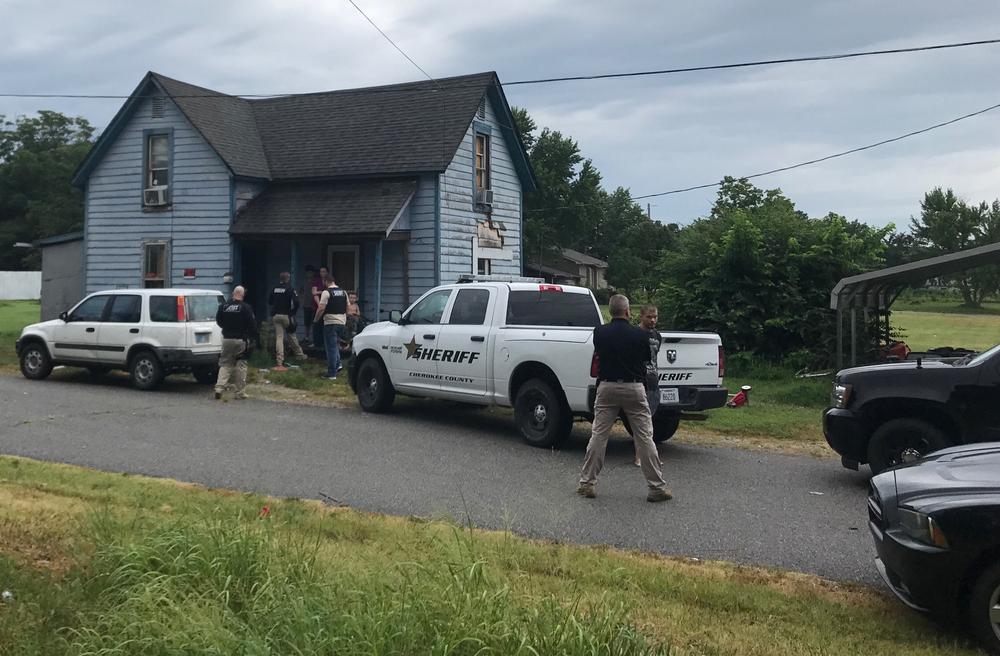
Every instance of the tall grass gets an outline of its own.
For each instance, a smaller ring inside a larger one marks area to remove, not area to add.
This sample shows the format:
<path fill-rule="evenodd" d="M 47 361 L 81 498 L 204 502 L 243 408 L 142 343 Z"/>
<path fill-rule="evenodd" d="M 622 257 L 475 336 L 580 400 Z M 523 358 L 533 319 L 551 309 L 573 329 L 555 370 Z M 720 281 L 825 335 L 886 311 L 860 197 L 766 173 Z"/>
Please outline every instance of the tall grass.
<path fill-rule="evenodd" d="M 339 565 L 318 560 L 319 544 L 293 540 L 266 521 L 232 520 L 173 525 L 138 534 L 105 518 L 95 523 L 94 536 L 98 548 L 90 562 L 85 596 L 94 601 L 65 635 L 66 652 L 83 656 L 150 656 L 186 653 L 211 654 L 601 654 L 616 655 L 668 653 L 661 647 L 648 645 L 642 634 L 626 620 L 627 607 L 609 602 L 596 609 L 579 604 L 561 605 L 549 596 L 531 604 L 515 596 L 485 559 L 478 557 L 472 538 L 456 530 L 455 545 L 446 546 L 451 557 L 436 564 L 399 563 L 393 571 Z"/>

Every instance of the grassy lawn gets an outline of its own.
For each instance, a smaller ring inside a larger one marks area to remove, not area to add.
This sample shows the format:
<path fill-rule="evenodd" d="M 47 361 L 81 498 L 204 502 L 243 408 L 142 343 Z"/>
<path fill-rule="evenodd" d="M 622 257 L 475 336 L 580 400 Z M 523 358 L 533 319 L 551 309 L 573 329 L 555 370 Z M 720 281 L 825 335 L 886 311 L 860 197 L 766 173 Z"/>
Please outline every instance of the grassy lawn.
<path fill-rule="evenodd" d="M 0 370 L 8 370 L 12 371 L 17 369 L 17 360 L 14 343 L 19 336 L 22 328 L 26 325 L 38 322 L 40 318 L 40 306 L 38 301 L 0 301 Z"/>
<path fill-rule="evenodd" d="M 892 313 L 893 325 L 903 331 L 903 340 L 914 350 L 924 350 L 942 346 L 963 347 L 975 350 L 985 350 L 1000 342 L 1000 313 L 961 314 L 952 312 L 904 311 L 897 310 Z"/>
<path fill-rule="evenodd" d="M 0 654 L 24 656 L 178 654 L 582 654 L 769 655 L 895 653 L 912 655 L 975 654 L 961 638 L 924 620 L 881 592 L 805 576 L 723 564 L 526 540 L 501 532 L 472 531 L 454 522 L 377 516 L 303 501 L 217 491 L 166 481 L 0 457 L 0 586 L 14 593 L 13 602 L 0 603 Z"/>

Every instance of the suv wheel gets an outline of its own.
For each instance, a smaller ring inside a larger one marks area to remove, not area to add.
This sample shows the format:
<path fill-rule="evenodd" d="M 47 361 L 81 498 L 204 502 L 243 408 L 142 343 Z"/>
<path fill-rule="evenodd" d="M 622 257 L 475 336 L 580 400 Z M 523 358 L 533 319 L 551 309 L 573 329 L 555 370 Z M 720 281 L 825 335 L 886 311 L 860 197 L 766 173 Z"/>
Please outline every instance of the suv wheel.
<path fill-rule="evenodd" d="M 970 628 L 989 653 L 1000 653 L 1000 562 L 987 569 L 979 575 L 969 599 L 968 613 Z"/>
<path fill-rule="evenodd" d="M 192 374 L 198 383 L 205 385 L 211 385 L 217 382 L 219 372 L 218 367 L 213 365 L 214 366 L 208 366 L 196 367 L 192 369 Z"/>
<path fill-rule="evenodd" d="M 945 433 L 924 420 L 901 418 L 885 422 L 874 432 L 869 442 L 868 451 L 869 466 L 873 474 L 877 474 L 891 467 L 916 460 L 930 453 L 951 446 L 951 441 Z"/>
<path fill-rule="evenodd" d="M 572 416 L 560 397 L 549 383 L 540 379 L 531 379 L 521 385 L 516 394 L 514 405 L 515 421 L 526 442 L 532 446 L 548 447 L 558 444 L 568 436 L 572 429 Z"/>
<path fill-rule="evenodd" d="M 23 375 L 27 378 L 33 380 L 40 380 L 48 377 L 52 370 L 53 366 L 47 351 L 41 343 L 37 342 L 31 342 L 22 348 L 20 359 L 20 368 Z"/>
<path fill-rule="evenodd" d="M 132 357 L 129 365 L 130 381 L 134 388 L 141 390 L 151 390 L 157 387 L 162 381 L 164 375 L 162 366 L 151 350 L 141 350 Z"/>
<path fill-rule="evenodd" d="M 377 357 L 369 357 L 361 363 L 357 376 L 356 387 L 359 404 L 362 409 L 367 412 L 377 413 L 385 411 L 392 405 L 395 395 L 395 391 L 384 367 Z"/>

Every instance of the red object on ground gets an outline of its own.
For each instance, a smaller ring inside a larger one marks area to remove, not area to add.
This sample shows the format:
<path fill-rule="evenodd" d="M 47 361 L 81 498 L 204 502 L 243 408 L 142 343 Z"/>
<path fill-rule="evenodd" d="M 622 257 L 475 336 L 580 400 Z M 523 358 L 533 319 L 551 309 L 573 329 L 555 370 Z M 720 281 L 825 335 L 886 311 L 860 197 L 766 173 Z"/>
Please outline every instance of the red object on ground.
<path fill-rule="evenodd" d="M 901 360 L 906 360 L 907 356 L 910 354 L 911 350 L 905 342 L 897 341 L 890 344 L 887 350 L 887 357 L 895 357 Z"/>
<path fill-rule="evenodd" d="M 734 395 L 733 398 L 726 404 L 730 407 L 740 407 L 748 404 L 748 396 L 746 391 L 742 390 Z"/>
<path fill-rule="evenodd" d="M 260 513 L 259 514 L 259 518 L 269 518 L 270 516 L 270 511 L 269 506 L 264 505 L 261 509 Z"/>

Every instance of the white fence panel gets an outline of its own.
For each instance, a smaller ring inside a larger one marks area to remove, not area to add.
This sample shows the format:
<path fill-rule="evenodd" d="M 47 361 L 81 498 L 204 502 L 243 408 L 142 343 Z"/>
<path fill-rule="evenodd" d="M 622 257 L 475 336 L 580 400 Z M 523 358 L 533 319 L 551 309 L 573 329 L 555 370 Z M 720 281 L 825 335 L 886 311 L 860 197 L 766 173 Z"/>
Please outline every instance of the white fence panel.
<path fill-rule="evenodd" d="M 41 271 L 0 271 L 0 300 L 40 300 L 42 275 Z"/>

